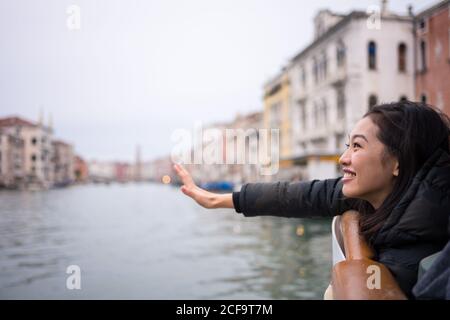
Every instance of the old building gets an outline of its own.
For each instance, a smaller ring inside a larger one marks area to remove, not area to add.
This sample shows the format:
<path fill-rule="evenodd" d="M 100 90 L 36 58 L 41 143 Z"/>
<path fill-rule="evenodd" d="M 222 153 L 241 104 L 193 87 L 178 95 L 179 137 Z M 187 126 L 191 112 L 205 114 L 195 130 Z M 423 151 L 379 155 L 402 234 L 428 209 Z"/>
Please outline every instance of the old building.
<path fill-rule="evenodd" d="M 25 182 L 28 186 L 35 186 L 41 188 L 47 188 L 51 186 L 53 182 L 53 173 L 54 173 L 52 161 L 52 146 L 51 144 L 53 131 L 51 127 L 43 125 L 41 122 L 36 123 L 17 117 L 0 118 L 0 128 L 7 134 L 18 135 L 23 140 L 24 146 L 24 159 L 23 166 Z"/>
<path fill-rule="evenodd" d="M 265 157 L 270 150 L 270 146 L 266 149 L 260 144 L 264 143 L 260 139 L 261 129 L 264 128 L 264 112 L 254 112 L 243 115 L 237 115 L 235 119 L 230 123 L 225 133 L 225 140 L 226 144 L 224 150 L 227 161 L 227 170 L 226 175 L 222 180 L 228 180 L 237 185 L 249 182 L 254 182 L 262 180 L 265 176 L 261 174 L 261 167 L 264 163 Z"/>
<path fill-rule="evenodd" d="M 75 181 L 79 183 L 84 183 L 88 181 L 89 174 L 88 170 L 88 166 L 86 162 L 81 156 L 77 155 L 76 154 L 74 161 L 74 171 Z"/>
<path fill-rule="evenodd" d="M 450 116 L 450 16 L 450 0 L 442 1 L 430 8 L 418 14 L 415 18 L 415 22 L 414 26 L 416 38 L 415 41 L 416 61 L 416 75 L 415 84 L 416 100 L 425 102 L 435 106 L 443 111 Z"/>
<path fill-rule="evenodd" d="M 293 174 L 294 167 L 293 166 L 293 149 L 294 139 L 292 127 L 293 123 L 292 116 L 294 106 L 291 102 L 292 89 L 291 86 L 291 80 L 289 76 L 289 66 L 284 68 L 280 73 L 266 83 L 264 87 L 264 128 L 268 130 L 274 129 L 278 131 L 278 145 L 279 151 L 277 169 L 276 174 L 269 176 L 265 176 L 266 180 L 282 180 L 286 179 Z"/>
<path fill-rule="evenodd" d="M 24 186 L 25 177 L 24 166 L 24 155 L 25 157 L 24 141 L 17 132 L 5 132 L 0 127 L 0 187 L 13 188 L 20 188 Z"/>
<path fill-rule="evenodd" d="M 95 183 L 109 183 L 115 180 L 117 172 L 116 168 L 116 164 L 114 162 L 106 161 L 91 160 L 88 163 L 89 180 Z"/>
<path fill-rule="evenodd" d="M 54 172 L 53 181 L 54 186 L 63 186 L 71 184 L 75 181 L 75 172 L 74 165 L 75 157 L 73 147 L 72 145 L 60 140 L 53 140 L 52 143 L 53 152 L 52 153 L 52 159 Z"/>

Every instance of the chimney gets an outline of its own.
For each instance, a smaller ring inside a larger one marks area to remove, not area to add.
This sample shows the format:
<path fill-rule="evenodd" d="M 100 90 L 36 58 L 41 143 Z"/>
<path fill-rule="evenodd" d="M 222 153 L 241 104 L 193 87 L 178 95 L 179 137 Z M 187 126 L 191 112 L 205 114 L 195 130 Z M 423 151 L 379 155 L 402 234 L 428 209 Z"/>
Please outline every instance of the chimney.
<path fill-rule="evenodd" d="M 381 15 L 383 15 L 387 13 L 388 7 L 387 9 L 388 5 L 388 1 L 386 0 L 382 0 L 381 7 Z"/>
<path fill-rule="evenodd" d="M 410 3 L 408 6 L 408 15 L 411 17 L 415 16 L 414 15 L 413 11 L 413 7 Z"/>
<path fill-rule="evenodd" d="M 43 125 L 43 109 L 41 105 L 39 109 L 38 124 L 39 126 Z"/>
<path fill-rule="evenodd" d="M 50 112 L 48 119 L 48 128 L 51 130 L 49 131 L 53 131 L 53 120 L 52 115 Z"/>

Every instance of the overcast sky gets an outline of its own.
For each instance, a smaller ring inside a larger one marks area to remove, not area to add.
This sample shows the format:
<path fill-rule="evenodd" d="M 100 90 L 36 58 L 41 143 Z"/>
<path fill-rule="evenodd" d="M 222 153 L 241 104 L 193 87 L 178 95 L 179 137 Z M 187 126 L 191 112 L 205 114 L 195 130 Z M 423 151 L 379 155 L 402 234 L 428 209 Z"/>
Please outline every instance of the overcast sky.
<path fill-rule="evenodd" d="M 267 79 L 276 74 L 291 57 L 311 42 L 313 35 L 312 19 L 318 9 L 326 8 L 337 12 L 346 13 L 353 9 L 365 10 L 380 1 L 352 0 L 317 0 L 313 1 L 287 0 L 168 0 L 148 1 L 126 0 L 120 1 L 106 0 L 84 1 L 42 0 L 38 1 L 0 0 L 0 116 L 19 115 L 35 121 L 43 109 L 46 121 L 51 113 L 56 136 L 74 144 L 76 152 L 88 159 L 133 160 L 136 144 L 141 144 L 143 159 L 149 159 L 169 153 L 174 144 L 169 137 L 176 128 L 193 129 L 196 120 L 205 123 L 229 121 L 239 112 L 245 113 L 262 109 L 262 86 Z M 389 9 L 406 14 L 408 4 L 412 3 L 416 12 L 437 2 L 429 0 L 390 0 Z M 65 11 L 73 3 L 81 9 L 81 29 L 72 31 L 66 26 L 69 14 Z"/>

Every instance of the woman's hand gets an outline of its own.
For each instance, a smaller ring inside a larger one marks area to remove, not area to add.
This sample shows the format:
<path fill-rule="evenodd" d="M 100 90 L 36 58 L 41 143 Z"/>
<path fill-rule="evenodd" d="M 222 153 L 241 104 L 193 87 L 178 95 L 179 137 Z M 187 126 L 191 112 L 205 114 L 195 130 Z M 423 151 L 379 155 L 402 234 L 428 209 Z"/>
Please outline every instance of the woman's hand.
<path fill-rule="evenodd" d="M 183 184 L 181 191 L 186 195 L 190 197 L 196 201 L 200 205 L 204 207 L 209 209 L 214 208 L 234 208 L 232 200 L 232 194 L 219 194 L 210 192 L 205 190 L 201 188 L 196 185 L 188 171 L 183 167 L 175 163 L 174 168 L 177 174 L 180 178 Z"/>

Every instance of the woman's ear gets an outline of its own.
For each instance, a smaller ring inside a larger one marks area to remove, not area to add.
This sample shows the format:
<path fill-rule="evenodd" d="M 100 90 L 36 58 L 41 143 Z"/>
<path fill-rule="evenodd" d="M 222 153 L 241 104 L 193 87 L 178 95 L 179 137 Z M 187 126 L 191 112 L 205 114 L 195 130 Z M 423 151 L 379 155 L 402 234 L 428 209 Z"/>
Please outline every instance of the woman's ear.
<path fill-rule="evenodd" d="M 396 178 L 399 174 L 399 167 L 398 160 L 396 160 L 394 164 L 394 169 L 393 174 Z"/>

